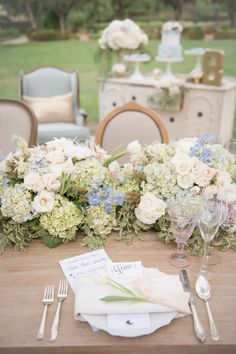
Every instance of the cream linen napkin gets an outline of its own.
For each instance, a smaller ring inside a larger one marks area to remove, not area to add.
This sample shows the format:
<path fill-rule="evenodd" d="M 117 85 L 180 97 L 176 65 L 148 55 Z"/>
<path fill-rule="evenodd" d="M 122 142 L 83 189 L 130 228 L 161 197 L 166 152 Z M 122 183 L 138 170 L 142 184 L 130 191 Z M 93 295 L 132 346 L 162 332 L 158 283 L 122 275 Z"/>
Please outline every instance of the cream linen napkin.
<path fill-rule="evenodd" d="M 76 295 L 75 296 L 75 305 L 74 314 L 76 319 L 79 319 L 79 314 L 97 315 L 114 314 L 145 313 L 168 312 L 178 311 L 178 316 L 183 316 L 191 313 L 188 303 L 189 297 L 189 293 L 184 292 L 178 276 L 168 275 L 153 268 L 143 268 L 143 278 L 137 279 L 134 281 L 127 279 L 118 280 L 118 282 L 127 287 L 128 287 L 141 295 L 148 295 L 151 301 L 149 302 L 115 302 L 109 303 L 99 300 L 103 297 L 110 295 L 116 295 L 123 296 L 127 295 L 108 284 L 104 283 L 98 281 L 96 274 L 90 275 L 86 277 L 82 277 L 78 279 Z"/>

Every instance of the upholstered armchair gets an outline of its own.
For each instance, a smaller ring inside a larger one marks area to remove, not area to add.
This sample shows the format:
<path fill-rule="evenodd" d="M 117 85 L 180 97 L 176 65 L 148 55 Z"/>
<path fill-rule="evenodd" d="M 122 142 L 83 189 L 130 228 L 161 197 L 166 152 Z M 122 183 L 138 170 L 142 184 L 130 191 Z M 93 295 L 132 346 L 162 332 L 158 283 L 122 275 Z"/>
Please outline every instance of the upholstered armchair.
<path fill-rule="evenodd" d="M 20 81 L 21 99 L 32 108 L 38 120 L 38 135 L 37 140 L 39 144 L 43 144 L 53 138 L 65 137 L 74 139 L 75 138 L 82 142 L 86 141 L 89 137 L 89 130 L 84 125 L 85 116 L 80 109 L 79 104 L 79 79 L 77 71 L 67 72 L 56 67 L 49 66 L 37 68 L 27 73 L 23 72 L 20 73 Z"/>

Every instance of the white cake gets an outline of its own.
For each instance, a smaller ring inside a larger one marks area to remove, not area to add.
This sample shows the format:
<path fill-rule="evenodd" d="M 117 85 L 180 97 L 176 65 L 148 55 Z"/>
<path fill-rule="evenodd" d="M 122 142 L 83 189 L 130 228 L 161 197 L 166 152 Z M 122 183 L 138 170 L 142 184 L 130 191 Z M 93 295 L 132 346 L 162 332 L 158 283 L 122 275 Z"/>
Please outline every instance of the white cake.
<path fill-rule="evenodd" d="M 161 44 L 159 45 L 158 52 L 158 59 L 162 59 L 167 61 L 169 59 L 179 61 L 177 60 L 182 60 L 182 47 L 180 43 L 180 39 L 182 30 L 182 26 L 178 22 L 172 21 L 171 21 L 164 23 L 162 29 Z"/>

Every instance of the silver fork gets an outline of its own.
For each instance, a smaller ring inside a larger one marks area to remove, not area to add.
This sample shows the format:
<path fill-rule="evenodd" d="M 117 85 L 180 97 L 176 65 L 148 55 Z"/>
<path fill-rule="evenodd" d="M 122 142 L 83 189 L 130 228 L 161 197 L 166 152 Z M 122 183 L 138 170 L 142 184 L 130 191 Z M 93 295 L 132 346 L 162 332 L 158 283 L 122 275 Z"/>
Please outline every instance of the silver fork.
<path fill-rule="evenodd" d="M 42 340 L 44 337 L 45 325 L 47 312 L 48 306 L 52 304 L 54 300 L 54 286 L 52 285 L 46 285 L 43 297 L 44 310 L 43 313 L 37 337 L 38 340 Z"/>
<path fill-rule="evenodd" d="M 50 340 L 51 342 L 56 340 L 58 334 L 58 330 L 60 317 L 60 310 L 62 302 L 66 299 L 68 291 L 68 282 L 65 280 L 61 280 L 59 285 L 58 292 L 58 296 L 57 294 L 58 299 L 58 303 L 57 308 L 53 322 L 51 329 L 51 336 Z"/>

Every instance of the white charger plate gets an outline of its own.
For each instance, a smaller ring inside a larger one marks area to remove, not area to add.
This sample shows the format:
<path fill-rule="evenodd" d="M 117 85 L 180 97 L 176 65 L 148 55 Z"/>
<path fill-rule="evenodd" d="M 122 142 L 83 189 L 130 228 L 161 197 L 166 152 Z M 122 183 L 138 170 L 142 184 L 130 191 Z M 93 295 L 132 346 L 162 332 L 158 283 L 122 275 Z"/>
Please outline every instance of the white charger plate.
<path fill-rule="evenodd" d="M 135 329 L 130 327 L 126 328 L 119 329 L 109 328 L 107 322 L 107 315 L 92 315 L 84 314 L 80 315 L 82 320 L 86 321 L 93 327 L 103 330 L 108 333 L 114 336 L 129 337 L 131 338 L 150 334 L 162 327 L 167 325 L 177 316 L 177 312 L 164 312 L 160 313 L 150 313 L 151 326 L 146 328 Z"/>

